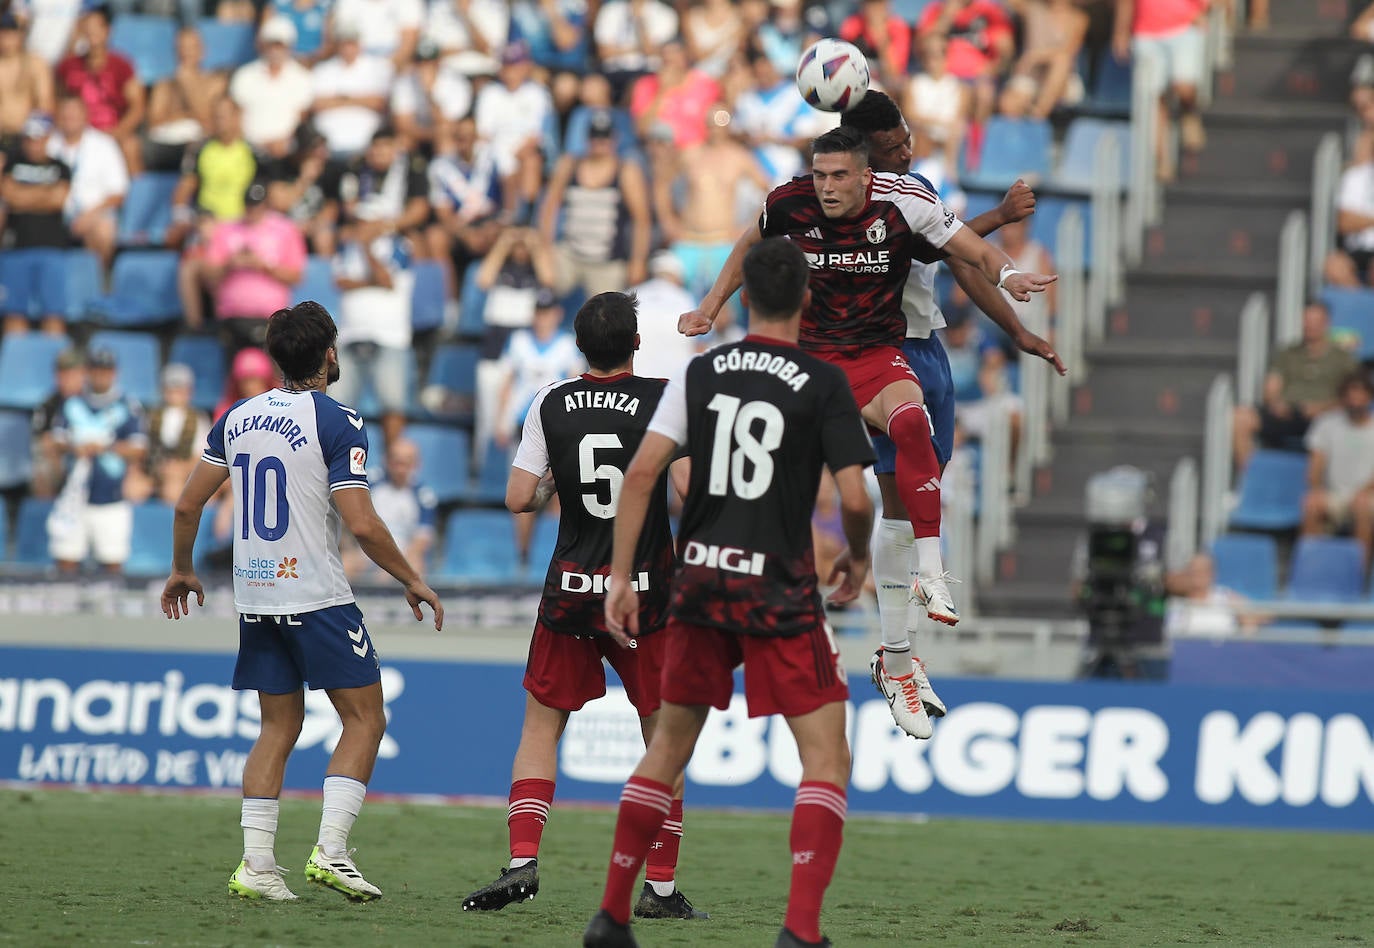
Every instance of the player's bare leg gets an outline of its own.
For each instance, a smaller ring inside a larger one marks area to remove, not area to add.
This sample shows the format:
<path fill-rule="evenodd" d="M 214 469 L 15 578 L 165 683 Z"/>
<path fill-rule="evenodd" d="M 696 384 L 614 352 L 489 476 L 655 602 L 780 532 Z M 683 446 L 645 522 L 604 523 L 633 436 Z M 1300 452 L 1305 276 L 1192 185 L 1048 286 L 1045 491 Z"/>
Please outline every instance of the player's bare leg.
<path fill-rule="evenodd" d="M 790 838 L 792 854 L 792 872 L 785 925 L 776 942 L 779 947 L 830 945 L 818 928 L 824 893 L 831 880 L 840 851 L 847 808 L 846 788 L 852 762 L 845 732 L 846 711 L 844 702 L 832 702 L 807 714 L 785 719 L 795 737 L 803 769 L 795 800 Z"/>
<path fill-rule="evenodd" d="M 259 693 L 261 729 L 245 763 L 242 784 L 241 824 L 244 836 L 244 853 L 242 862 L 229 881 L 229 891 L 244 898 L 289 901 L 297 898 L 287 886 L 276 863 L 274 847 L 279 815 L 279 799 L 287 760 L 299 736 L 304 720 L 304 693 L 298 690 L 287 694 Z"/>
<path fill-rule="evenodd" d="M 709 918 L 709 914 L 697 910 L 682 892 L 677 889 L 675 875 L 683 832 L 683 802 L 686 776 L 680 772 L 674 784 L 669 812 L 663 823 L 646 859 L 644 885 L 634 910 L 636 917 L 690 919 Z M 639 719 L 646 748 L 651 744 L 658 716 L 658 712 Z"/>
<path fill-rule="evenodd" d="M 584 933 L 583 948 L 616 948 L 637 944 L 629 930 L 633 887 L 654 839 L 670 810 L 674 787 L 685 769 L 709 710 L 707 706 L 684 706 L 665 702 L 659 710 L 653 736 L 640 763 L 622 791 L 605 891 L 601 908 Z"/>
<path fill-rule="evenodd" d="M 348 835 L 361 809 L 386 725 L 380 682 L 366 686 L 328 690 L 328 695 L 343 724 L 342 734 L 329 763 L 324 781 L 322 816 L 317 843 L 306 865 L 306 879 L 339 891 L 352 901 L 367 901 L 382 897 L 382 891 L 363 877 L 353 862 L 348 845 Z"/>

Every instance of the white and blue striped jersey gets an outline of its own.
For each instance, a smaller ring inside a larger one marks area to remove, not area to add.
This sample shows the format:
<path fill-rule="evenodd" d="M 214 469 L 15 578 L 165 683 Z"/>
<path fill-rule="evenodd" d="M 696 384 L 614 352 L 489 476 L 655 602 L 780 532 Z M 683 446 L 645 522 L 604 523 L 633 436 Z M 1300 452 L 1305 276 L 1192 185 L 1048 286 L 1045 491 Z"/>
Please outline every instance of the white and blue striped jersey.
<path fill-rule="evenodd" d="M 233 569 L 236 610 L 244 614 L 293 615 L 354 602 L 354 596 L 344 574 L 339 551 L 341 518 L 332 501 L 332 491 L 369 488 L 366 472 L 368 441 L 359 413 L 316 391 L 295 392 L 278 388 L 235 404 L 213 425 L 202 460 L 229 469 L 234 504 Z"/>

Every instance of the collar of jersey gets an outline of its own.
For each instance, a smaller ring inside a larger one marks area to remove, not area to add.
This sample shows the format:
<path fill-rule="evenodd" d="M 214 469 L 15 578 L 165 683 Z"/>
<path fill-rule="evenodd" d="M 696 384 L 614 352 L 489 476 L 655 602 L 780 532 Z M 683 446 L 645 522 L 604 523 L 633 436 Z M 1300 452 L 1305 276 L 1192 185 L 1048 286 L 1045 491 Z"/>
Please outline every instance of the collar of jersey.
<path fill-rule="evenodd" d="M 767 336 L 752 334 L 747 334 L 742 341 L 761 345 L 765 345 L 789 348 L 799 348 L 798 344 Z"/>
<path fill-rule="evenodd" d="M 595 376 L 590 373 L 582 373 L 581 378 L 587 381 L 600 384 L 607 384 L 619 381 L 626 378 L 633 377 L 633 372 L 623 372 L 610 376 Z"/>

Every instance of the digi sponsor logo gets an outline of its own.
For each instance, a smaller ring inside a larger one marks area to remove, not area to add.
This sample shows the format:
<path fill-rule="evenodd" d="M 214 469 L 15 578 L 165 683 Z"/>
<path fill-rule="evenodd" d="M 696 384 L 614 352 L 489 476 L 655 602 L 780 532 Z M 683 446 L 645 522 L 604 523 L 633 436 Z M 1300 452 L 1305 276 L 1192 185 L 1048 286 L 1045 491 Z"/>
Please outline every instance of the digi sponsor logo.
<path fill-rule="evenodd" d="M 724 547 L 713 544 L 705 544 L 694 540 L 688 542 L 683 553 L 683 563 L 692 566 L 699 566 L 748 575 L 759 576 L 763 573 L 766 560 L 765 554 L 732 547 Z"/>
<path fill-rule="evenodd" d="M 610 587 L 610 576 L 603 574 L 587 574 L 569 571 L 561 572 L 560 587 L 563 592 L 580 593 L 604 594 Z M 630 585 L 631 590 L 635 592 L 644 592 L 650 588 L 649 572 L 641 571 L 632 578 Z"/>
<path fill-rule="evenodd" d="M 298 561 L 296 557 L 287 556 L 282 558 L 278 563 L 275 577 L 281 579 L 299 579 L 298 566 Z"/>

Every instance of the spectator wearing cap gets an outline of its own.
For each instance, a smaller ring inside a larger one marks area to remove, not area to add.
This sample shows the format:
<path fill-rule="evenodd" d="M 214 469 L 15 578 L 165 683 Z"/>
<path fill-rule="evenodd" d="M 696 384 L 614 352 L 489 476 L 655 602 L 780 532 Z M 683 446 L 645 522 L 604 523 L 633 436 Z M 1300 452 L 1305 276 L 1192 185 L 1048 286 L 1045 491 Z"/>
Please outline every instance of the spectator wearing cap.
<path fill-rule="evenodd" d="M 65 480 L 64 450 L 53 436 L 53 430 L 67 400 L 83 393 L 87 382 L 86 359 L 81 350 L 73 345 L 60 352 L 55 360 L 53 392 L 34 410 L 32 418 L 32 454 L 34 465 L 30 491 L 36 497 L 47 499 L 55 497 Z"/>
<path fill-rule="evenodd" d="M 154 172 L 181 168 L 187 146 L 204 138 L 213 125 L 213 111 L 216 103 L 227 91 L 227 77 L 222 73 L 203 70 L 204 42 L 198 30 L 187 25 L 178 31 L 176 42 L 177 66 L 172 75 L 157 82 L 153 87 L 149 101 L 147 167 Z"/>
<path fill-rule="evenodd" d="M 434 492 L 417 479 L 421 459 L 418 447 L 413 441 L 401 436 L 387 448 L 385 463 L 386 477 L 371 484 L 370 493 L 375 509 L 409 562 L 423 575 L 428 555 L 434 543 L 437 522 L 438 504 Z M 355 542 L 349 542 L 342 551 L 345 571 L 351 580 L 384 579 L 384 573 L 364 555 Z"/>
<path fill-rule="evenodd" d="M 720 87 L 714 79 L 690 65 L 685 46 L 678 40 L 663 45 L 661 52 L 661 66 L 657 73 L 641 77 L 634 83 L 629 104 L 630 112 L 642 133 L 647 134 L 652 127 L 664 125 L 672 129 L 675 143 L 680 150 L 702 143 L 705 137 L 704 119 L 708 110 L 721 96 Z"/>
<path fill-rule="evenodd" d="M 59 97 L 55 119 L 56 133 L 48 137 L 47 148 L 48 155 L 61 161 L 71 169 L 72 179 L 64 211 L 70 233 L 86 248 L 97 254 L 105 268 L 109 268 L 116 246 L 117 214 L 126 196 L 130 181 L 128 168 L 118 143 L 109 135 L 89 126 L 85 103 L 78 96 Z"/>
<path fill-rule="evenodd" d="M 680 260 L 670 251 L 660 251 L 650 258 L 648 280 L 633 287 L 633 292 L 638 301 L 640 346 L 635 354 L 634 365 L 635 374 L 652 378 L 674 379 L 690 359 L 700 351 L 699 339 L 685 336 L 677 331 L 677 318 L 697 307 L 697 299 L 685 290 L 685 273 Z"/>
<path fill-rule="evenodd" d="M 64 335 L 63 256 L 47 252 L 68 247 L 70 239 L 63 212 L 71 186 L 71 172 L 64 163 L 47 155 L 47 144 L 53 121 L 43 113 L 33 113 L 24 124 L 21 146 L 9 159 L 0 173 L 0 202 L 8 208 L 0 234 L 7 249 L 0 256 L 0 278 L 8 292 L 0 302 L 5 334 L 27 331 L 31 312 L 39 314 L 43 331 L 56 335 Z"/>
<path fill-rule="evenodd" d="M 488 76 L 498 72 L 501 52 L 510 40 L 510 17 L 505 0 L 431 0 L 422 37 L 439 49 L 446 65 L 467 76 Z"/>
<path fill-rule="evenodd" d="M 478 94 L 474 111 L 478 135 L 490 145 L 505 186 L 506 210 L 515 213 L 521 202 L 532 204 L 538 197 L 543 177 L 543 157 L 541 146 L 555 119 L 552 100 L 548 89 L 533 79 L 533 65 L 527 44 L 516 42 L 507 46 L 502 55 L 502 65 L 496 82 L 487 83 Z"/>
<path fill-rule="evenodd" d="M 239 68 L 234 74 L 229 87 L 229 94 L 242 109 L 243 136 L 256 150 L 279 160 L 291 154 L 297 129 L 307 115 L 315 98 L 315 88 L 310 70 L 291 57 L 297 37 L 296 27 L 282 15 L 269 14 L 258 31 L 259 58 Z"/>
<path fill-rule="evenodd" d="M 593 34 L 602 68 L 612 85 L 614 100 L 619 101 L 625 90 L 637 79 L 659 68 L 661 49 L 678 35 L 679 25 L 678 14 L 671 5 L 660 0 L 609 0 L 601 5 L 594 22 Z"/>
<path fill-rule="evenodd" d="M 393 65 L 389 59 L 362 52 L 359 24 L 336 18 L 334 22 L 337 55 L 316 65 L 312 71 L 314 124 L 324 137 L 334 158 L 349 158 L 363 151 L 382 122 L 394 74 Z"/>
<path fill-rule="evenodd" d="M 292 27 L 289 37 L 285 30 L 279 27 L 274 27 L 280 39 L 299 62 L 309 67 L 326 58 L 330 50 L 328 38 L 328 20 L 333 8 L 333 0 L 271 0 L 268 12 L 262 23 L 263 28 L 274 19 L 282 19 Z M 260 28 L 258 41 L 263 42 L 263 34 Z"/>
<path fill-rule="evenodd" d="M 161 372 L 161 403 L 147 411 L 148 450 L 141 464 L 131 466 L 125 481 L 125 497 L 136 504 L 151 497 L 173 506 L 186 481 L 199 459 L 210 428 L 210 419 L 191 405 L 195 377 L 190 367 L 179 363 L 169 363 Z"/>
<path fill-rule="evenodd" d="M 766 55 L 754 53 L 750 56 L 754 85 L 738 95 L 734 116 L 735 124 L 773 184 L 780 185 L 805 172 L 807 161 L 805 155 L 809 141 L 837 123 L 838 115 L 811 108 L 802 97 L 792 77 L 779 74 L 772 60 Z"/>
<path fill-rule="evenodd" d="M 148 445 L 141 406 L 118 389 L 116 356 L 109 349 L 97 349 L 89 355 L 87 387 L 82 394 L 67 398 L 54 421 L 51 437 L 69 459 L 66 480 L 47 521 L 50 552 L 62 573 L 74 576 L 89 553 L 109 573 L 119 573 L 130 552 L 132 509 L 124 495 L 123 482 L 129 466 L 140 462 Z"/>
<path fill-rule="evenodd" d="M 510 6 L 511 35 L 528 43 L 535 63 L 552 74 L 550 85 L 556 105 L 562 114 L 570 107 L 576 95 L 576 80 L 587 71 L 590 46 L 587 0 L 515 0 Z"/>
<path fill-rule="evenodd" d="M 146 99 L 144 89 L 129 60 L 109 49 L 111 13 L 107 6 L 97 6 L 83 13 L 79 25 L 85 52 L 68 56 L 57 65 L 55 73 L 59 86 L 81 98 L 87 107 L 90 126 L 114 137 L 122 150 L 127 167 L 136 174 L 142 167 L 141 144 L 138 133 L 145 117 Z"/>
<path fill-rule="evenodd" d="M 9 152 L 17 146 L 24 124 L 32 112 L 52 113 L 54 105 L 54 89 L 51 69 L 41 56 L 25 49 L 23 29 L 12 11 L 0 12 L 0 152 Z"/>
<path fill-rule="evenodd" d="M 435 156 L 428 166 L 429 199 L 435 218 L 426 235 L 430 255 L 445 265 L 449 296 L 456 297 L 458 288 L 457 273 L 464 273 L 471 262 L 486 255 L 496 241 L 501 229 L 498 217 L 502 204 L 501 181 L 489 148 L 478 140 L 474 120 L 467 116 L 454 123 L 441 125 L 437 133 Z"/>
<path fill-rule="evenodd" d="M 591 115 L 586 155 L 563 155 L 556 166 L 541 206 L 540 230 L 543 240 L 554 247 L 558 266 L 556 288 L 562 295 L 579 286 L 588 297 L 610 291 L 622 292 L 631 284 L 645 280 L 652 228 L 650 197 L 647 182 L 639 163 L 622 159 L 616 151 L 614 122 L 610 110 L 602 110 Z"/>
<path fill-rule="evenodd" d="M 472 84 L 465 75 L 440 60 L 439 49 L 426 39 L 417 47 L 416 62 L 398 78 L 392 89 L 390 104 L 391 116 L 407 150 L 433 154 L 435 136 L 441 125 L 453 123 L 470 114 L 473 102 Z"/>
<path fill-rule="evenodd" d="M 181 175 L 172 198 L 173 224 L 167 235 L 168 246 L 179 246 L 200 215 L 219 221 L 232 221 L 241 218 L 244 212 L 244 194 L 257 175 L 257 161 L 250 146 L 243 136 L 240 109 L 231 98 L 221 97 L 213 105 L 211 123 L 212 136 L 186 153 L 181 168 Z"/>
<path fill-rule="evenodd" d="M 422 0 L 336 0 L 333 13 L 336 23 L 348 23 L 356 26 L 361 35 L 364 53 L 390 60 L 396 70 L 404 68 L 413 58 L 425 16 L 425 8 Z"/>
<path fill-rule="evenodd" d="M 215 312 L 227 350 L 233 352 L 248 345 L 262 346 L 267 318 L 274 312 L 289 305 L 292 287 L 300 281 L 306 260 L 306 248 L 302 234 L 292 221 L 266 206 L 267 188 L 263 182 L 254 182 L 244 194 L 245 211 L 242 220 L 217 222 L 211 232 L 202 267 L 203 280 L 212 290 Z"/>

